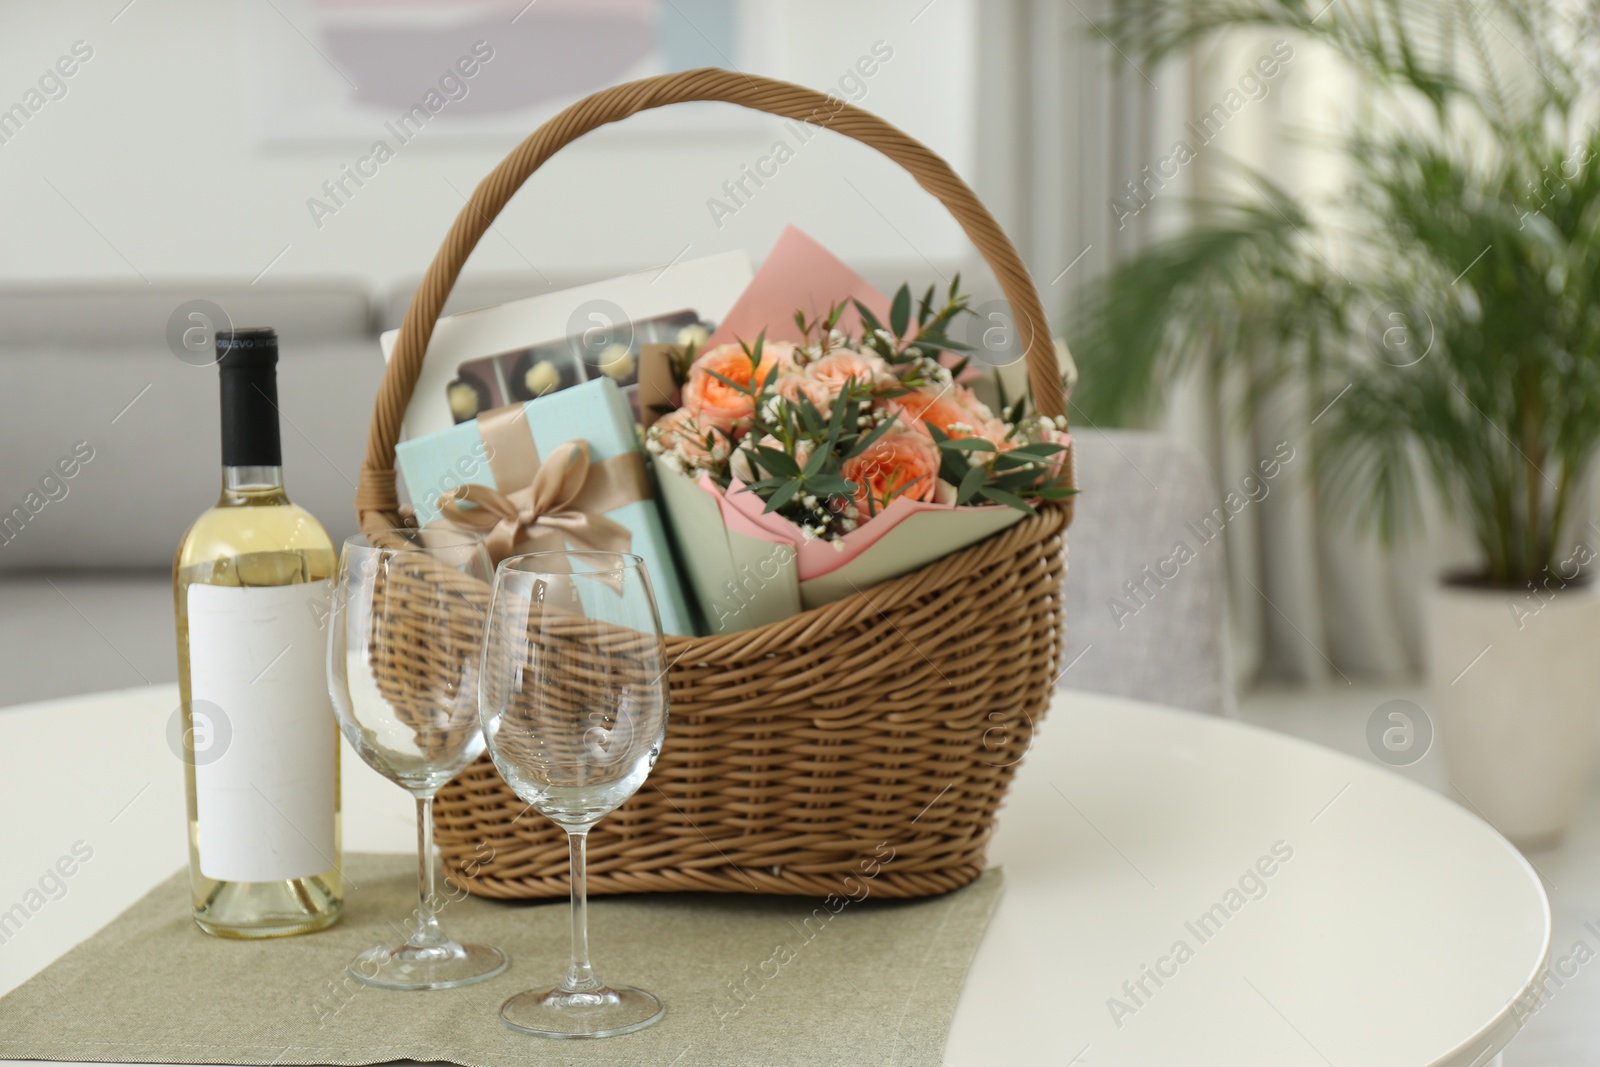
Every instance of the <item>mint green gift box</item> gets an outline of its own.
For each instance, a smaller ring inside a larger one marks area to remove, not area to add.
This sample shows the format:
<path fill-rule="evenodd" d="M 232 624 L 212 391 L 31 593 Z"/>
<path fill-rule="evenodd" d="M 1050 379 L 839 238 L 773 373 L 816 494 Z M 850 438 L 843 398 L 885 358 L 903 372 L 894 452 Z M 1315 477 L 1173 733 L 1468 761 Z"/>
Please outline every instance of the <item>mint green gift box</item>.
<path fill-rule="evenodd" d="M 522 404 L 523 413 L 539 457 L 548 457 L 563 443 L 586 441 L 592 466 L 630 453 L 644 461 L 630 407 L 613 380 L 599 378 Z M 521 487 L 496 485 L 490 449 L 485 444 L 477 419 L 419 438 L 398 443 L 396 450 L 398 467 L 411 496 L 418 524 L 427 525 L 440 520 L 439 499 L 462 484 L 476 484 L 508 493 Z M 656 502 L 648 496 L 610 509 L 604 516 L 628 529 L 632 541 L 627 550 L 643 558 L 666 634 L 693 636 L 696 628 Z"/>

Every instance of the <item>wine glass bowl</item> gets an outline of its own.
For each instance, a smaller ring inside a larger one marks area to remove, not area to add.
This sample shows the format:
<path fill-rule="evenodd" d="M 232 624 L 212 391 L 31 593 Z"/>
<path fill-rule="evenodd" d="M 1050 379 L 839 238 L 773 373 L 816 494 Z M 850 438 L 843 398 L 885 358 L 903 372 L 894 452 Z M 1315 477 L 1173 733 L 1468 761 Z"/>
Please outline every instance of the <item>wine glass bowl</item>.
<path fill-rule="evenodd" d="M 543 552 L 508 558 L 497 567 L 483 649 L 480 706 L 485 742 L 500 775 L 525 802 L 567 832 L 572 856 L 573 952 L 567 975 L 554 990 L 525 992 L 505 1002 L 500 1017 L 516 1030 L 552 1037 L 599 1037 L 629 1032 L 657 1022 L 664 1010 L 654 995 L 628 987 L 607 987 L 594 974 L 587 955 L 585 842 L 590 828 L 640 789 L 660 753 L 668 712 L 665 647 L 647 573 L 640 557 L 612 552 Z"/>
<path fill-rule="evenodd" d="M 481 648 L 490 566 L 480 534 L 437 530 L 399 529 L 353 537 L 345 541 L 330 613 L 328 660 L 329 689 L 341 730 L 364 762 L 412 794 L 418 807 L 419 902 L 409 939 L 400 946 L 377 945 L 361 953 L 350 965 L 352 975 L 371 986 L 406 990 L 447 988 L 493 977 L 509 965 L 505 953 L 490 945 L 461 945 L 446 937 L 438 923 L 432 836 L 432 797 L 484 750 L 477 709 Z"/>
<path fill-rule="evenodd" d="M 413 794 L 434 794 L 484 750 L 476 708 L 483 614 L 487 606 L 488 565 L 479 534 L 405 530 L 378 534 L 379 546 L 363 535 L 346 542 L 351 571 L 341 570 L 338 609 L 345 615 L 344 678 L 349 705 L 340 707 L 340 728 L 363 760 Z"/>
<path fill-rule="evenodd" d="M 666 696 L 660 680 L 665 658 L 659 639 L 577 613 L 582 606 L 553 602 L 557 592 L 576 592 L 580 585 L 540 581 L 539 600 L 507 590 L 496 606 L 499 619 L 515 611 L 519 616 L 519 630 L 491 632 L 487 644 L 489 657 L 511 656 L 525 664 L 514 683 L 505 686 L 497 675 L 489 681 L 487 697 L 501 710 L 483 719 L 495 765 L 508 784 L 538 812 L 564 828 L 592 825 L 636 792 L 656 762 L 666 715 Z"/>

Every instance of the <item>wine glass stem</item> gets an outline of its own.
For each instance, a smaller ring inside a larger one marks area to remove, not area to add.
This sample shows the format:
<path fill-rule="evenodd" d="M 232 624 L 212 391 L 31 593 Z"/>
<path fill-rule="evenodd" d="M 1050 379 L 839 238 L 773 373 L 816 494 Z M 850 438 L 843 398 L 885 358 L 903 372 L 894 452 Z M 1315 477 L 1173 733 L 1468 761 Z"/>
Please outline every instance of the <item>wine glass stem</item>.
<path fill-rule="evenodd" d="M 588 833 L 586 829 L 568 832 L 570 865 L 572 937 L 571 942 L 571 963 L 561 988 L 565 992 L 588 992 L 601 988 L 602 983 L 597 979 L 590 964 L 587 931 L 586 841 Z"/>
<path fill-rule="evenodd" d="M 416 927 L 408 941 L 411 946 L 425 948 L 444 944 L 447 940 L 438 922 L 436 911 L 437 901 L 433 849 L 433 796 L 416 797 L 417 804 L 419 865 L 418 872 L 419 904 L 416 915 Z"/>

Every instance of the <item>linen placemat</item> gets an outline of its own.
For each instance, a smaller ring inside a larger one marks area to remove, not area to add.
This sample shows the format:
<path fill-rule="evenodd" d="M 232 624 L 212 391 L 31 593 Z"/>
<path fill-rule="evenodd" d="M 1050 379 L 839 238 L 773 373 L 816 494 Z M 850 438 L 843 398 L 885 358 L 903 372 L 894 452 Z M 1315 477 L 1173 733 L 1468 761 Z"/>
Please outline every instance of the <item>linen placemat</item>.
<path fill-rule="evenodd" d="M 472 898 L 450 899 L 440 914 L 446 931 L 458 940 L 496 943 L 512 957 L 509 971 L 484 982 L 448 990 L 397 992 L 365 987 L 344 972 L 353 955 L 375 943 L 397 943 L 416 903 L 415 857 L 358 853 L 345 855 L 346 911 L 334 928 L 316 934 L 264 941 L 229 941 L 206 936 L 190 920 L 188 874 L 180 872 L 0 1001 L 0 1058 L 19 1059 L 277 1065 L 362 1065 L 401 1059 L 490 1067 L 609 1065 L 647 1067 L 860 1064 L 936 1067 L 965 975 L 1002 890 L 1002 873 L 992 869 L 964 890 L 921 901 L 874 901 L 864 878 L 862 900 L 671 894 L 599 898 L 590 901 L 591 951 L 602 979 L 649 989 L 667 1005 L 664 1019 L 642 1032 L 594 1041 L 551 1040 L 511 1031 L 497 1017 L 502 1001 L 522 989 L 551 987 L 565 971 L 570 927 L 566 902 L 508 904 Z"/>

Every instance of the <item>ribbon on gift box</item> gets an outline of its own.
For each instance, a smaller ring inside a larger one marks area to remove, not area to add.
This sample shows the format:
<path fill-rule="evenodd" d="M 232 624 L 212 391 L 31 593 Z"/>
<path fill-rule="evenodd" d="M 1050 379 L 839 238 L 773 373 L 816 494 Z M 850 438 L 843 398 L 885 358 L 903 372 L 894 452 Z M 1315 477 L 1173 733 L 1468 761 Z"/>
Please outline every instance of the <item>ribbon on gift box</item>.
<path fill-rule="evenodd" d="M 634 450 L 597 463 L 591 460 L 588 443 L 581 439 L 563 443 L 541 462 L 523 405 L 513 404 L 484 413 L 476 419 L 496 485 L 509 490 L 471 484 L 460 486 L 439 499 L 440 522 L 484 534 L 489 557 L 496 562 L 516 553 L 567 549 L 627 552 L 631 546 L 631 531 L 605 514 L 628 503 L 650 499 L 644 458 Z"/>

